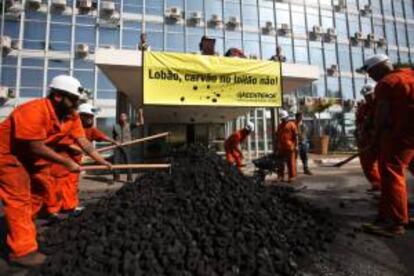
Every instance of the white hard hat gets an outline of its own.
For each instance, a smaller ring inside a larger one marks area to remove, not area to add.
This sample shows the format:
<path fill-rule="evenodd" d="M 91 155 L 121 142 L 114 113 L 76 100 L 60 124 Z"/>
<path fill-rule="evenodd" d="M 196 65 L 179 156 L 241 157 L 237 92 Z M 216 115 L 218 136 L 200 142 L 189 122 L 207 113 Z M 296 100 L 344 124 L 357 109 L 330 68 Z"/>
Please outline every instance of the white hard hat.
<path fill-rule="evenodd" d="M 63 91 L 76 96 L 80 98 L 83 90 L 83 89 L 80 83 L 76 78 L 66 75 L 59 75 L 55 77 L 54 77 L 51 82 L 49 86 L 51 88 Z"/>
<path fill-rule="evenodd" d="M 78 113 L 82 114 L 82 113 L 90 115 L 95 115 L 95 114 L 97 110 L 97 109 L 92 106 L 91 104 L 86 103 L 79 105 Z"/>
<path fill-rule="evenodd" d="M 245 124 L 245 129 L 250 132 L 253 132 L 254 130 L 254 123 L 250 121 L 247 121 L 246 126 Z"/>
<path fill-rule="evenodd" d="M 280 110 L 279 113 L 279 115 L 281 119 L 285 119 L 289 117 L 289 116 L 288 112 L 284 110 Z"/>
<path fill-rule="evenodd" d="M 374 86 L 371 84 L 367 84 L 363 86 L 361 90 L 361 95 L 365 96 L 370 94 L 374 93 Z"/>
<path fill-rule="evenodd" d="M 389 60 L 389 58 L 387 55 L 383 54 L 376 54 L 369 57 L 365 60 L 364 65 L 358 70 L 363 71 L 367 71 L 371 69 L 377 65 L 384 62 Z"/>

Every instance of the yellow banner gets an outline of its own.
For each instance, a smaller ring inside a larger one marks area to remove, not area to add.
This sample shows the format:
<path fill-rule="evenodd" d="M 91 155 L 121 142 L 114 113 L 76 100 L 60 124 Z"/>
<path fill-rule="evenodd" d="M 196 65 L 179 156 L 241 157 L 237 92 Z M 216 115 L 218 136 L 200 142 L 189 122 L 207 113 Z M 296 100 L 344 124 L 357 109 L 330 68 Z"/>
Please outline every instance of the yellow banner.
<path fill-rule="evenodd" d="M 143 80 L 144 85 L 143 102 L 147 105 L 177 105 L 200 106 L 224 106 L 247 107 L 280 107 L 282 103 L 281 64 L 278 62 L 224 57 L 208 56 L 189 54 L 146 51 L 144 55 Z"/>

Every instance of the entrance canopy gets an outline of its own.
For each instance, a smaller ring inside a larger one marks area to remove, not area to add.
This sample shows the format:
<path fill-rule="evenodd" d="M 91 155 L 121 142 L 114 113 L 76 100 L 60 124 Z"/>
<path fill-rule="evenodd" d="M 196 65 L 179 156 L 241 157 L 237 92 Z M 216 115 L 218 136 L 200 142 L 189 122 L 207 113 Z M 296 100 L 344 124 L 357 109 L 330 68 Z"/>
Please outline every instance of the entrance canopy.
<path fill-rule="evenodd" d="M 180 106 L 143 106 L 142 58 L 142 52 L 134 50 L 99 49 L 95 55 L 95 62 L 102 71 L 112 82 L 118 90 L 126 94 L 134 107 L 143 107 L 145 115 L 145 121 L 148 123 L 223 123 L 236 118 L 247 113 L 256 107 L 216 107 L 208 106 L 204 107 Z M 297 64 L 284 63 L 282 67 L 283 85 L 283 92 L 286 94 L 311 83 L 319 78 L 319 72 L 318 67 L 314 66 Z"/>

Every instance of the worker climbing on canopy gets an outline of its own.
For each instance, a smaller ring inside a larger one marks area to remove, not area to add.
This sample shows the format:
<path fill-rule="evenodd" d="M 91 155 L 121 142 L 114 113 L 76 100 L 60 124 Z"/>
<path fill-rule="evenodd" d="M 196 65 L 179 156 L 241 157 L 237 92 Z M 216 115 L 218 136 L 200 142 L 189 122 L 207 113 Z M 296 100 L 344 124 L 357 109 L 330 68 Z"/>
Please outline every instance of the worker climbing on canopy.
<path fill-rule="evenodd" d="M 79 172 L 71 172 L 62 165 L 56 163 L 51 166 L 51 174 L 54 178 L 57 186 L 61 189 L 62 198 L 60 207 L 60 211 L 76 215 L 80 213 L 85 208 L 79 205 L 78 191 L 79 177 L 80 177 Z M 79 106 L 78 111 L 86 137 L 90 142 L 99 141 L 106 141 L 116 145 L 119 144 L 95 127 L 93 126 L 96 109 L 90 104 L 84 103 Z M 59 152 L 79 164 L 81 163 L 83 152 L 76 144 L 76 140 L 72 136 L 68 136 L 60 142 L 58 148 Z"/>
<path fill-rule="evenodd" d="M 381 180 L 379 170 L 379 149 L 376 145 L 372 145 L 374 130 L 375 104 L 374 103 L 374 86 L 367 84 L 362 88 L 361 93 L 364 97 L 364 101 L 360 102 L 357 108 L 356 114 L 357 142 L 359 153 L 360 162 L 365 176 L 371 184 L 371 188 L 367 191 L 380 191 Z"/>
<path fill-rule="evenodd" d="M 230 166 L 236 165 L 239 172 L 241 172 L 242 163 L 243 159 L 243 154 L 241 150 L 240 149 L 240 144 L 245 141 L 245 140 L 254 130 L 254 125 L 252 122 L 248 121 L 245 126 L 245 127 L 237 131 L 230 136 L 226 139 L 225 144 L 226 158 Z"/>
<path fill-rule="evenodd" d="M 45 262 L 45 256 L 39 252 L 36 240 L 36 229 L 33 220 L 33 215 L 37 213 L 44 203 L 48 208 L 56 199 L 56 189 L 50 175 L 50 163 L 58 163 L 64 166 L 71 172 L 77 172 L 81 169 L 78 164 L 71 159 L 57 153 L 53 148 L 58 142 L 69 135 L 74 137 L 82 149 L 91 155 L 98 163 L 103 164 L 111 168 L 111 164 L 107 162 L 95 151 L 85 137 L 79 116 L 75 111 L 77 109 L 82 90 L 81 85 L 77 79 L 63 74 L 52 79 L 50 86 L 50 92 L 47 98 L 37 99 L 18 106 L 0 125 L 0 198 L 3 203 L 4 213 L 8 228 L 7 237 L 7 243 L 11 252 L 9 258 L 11 263 L 29 267 L 37 266 Z"/>
<path fill-rule="evenodd" d="M 379 144 L 380 154 L 381 195 L 379 209 L 379 216 L 376 224 L 371 227 L 374 231 L 383 232 L 393 235 L 399 235 L 405 233 L 405 226 L 409 222 L 405 174 L 405 170 L 414 156 L 414 71 L 411 69 L 395 69 L 387 56 L 382 54 L 378 54 L 368 58 L 361 69 L 367 72 L 371 78 L 377 81 L 375 92 L 376 109 L 375 122 L 375 129 L 373 139 L 373 144 Z"/>
<path fill-rule="evenodd" d="M 297 139 L 298 135 L 298 131 L 297 126 L 294 120 L 289 120 L 289 115 L 287 111 L 281 110 L 279 114 L 281 121 L 279 125 L 276 133 L 277 149 L 277 154 L 283 161 L 278 169 L 278 181 L 284 181 L 284 177 L 285 165 L 286 163 L 288 170 L 288 182 L 291 183 L 296 176 L 296 153 L 298 144 Z"/>

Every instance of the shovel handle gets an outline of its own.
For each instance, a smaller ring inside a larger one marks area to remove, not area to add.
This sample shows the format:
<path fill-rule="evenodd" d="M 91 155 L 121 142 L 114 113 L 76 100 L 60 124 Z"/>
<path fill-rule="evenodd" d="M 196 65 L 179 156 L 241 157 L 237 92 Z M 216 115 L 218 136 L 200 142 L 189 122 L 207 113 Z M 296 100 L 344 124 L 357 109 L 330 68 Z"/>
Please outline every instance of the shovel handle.
<path fill-rule="evenodd" d="M 170 169 L 171 165 L 172 164 L 124 164 L 120 165 L 112 165 L 112 169 Z M 81 166 L 81 171 L 101 170 L 107 170 L 108 168 L 107 166 L 103 165 L 92 165 L 88 166 Z"/>
<path fill-rule="evenodd" d="M 97 152 L 103 152 L 114 149 L 115 148 L 126 146 L 129 146 L 135 144 L 141 143 L 147 141 L 164 137 L 169 136 L 170 134 L 169 132 L 165 132 L 163 133 L 157 134 L 142 138 L 126 142 L 119 145 L 114 145 L 105 147 L 98 149 L 97 148 Z"/>

